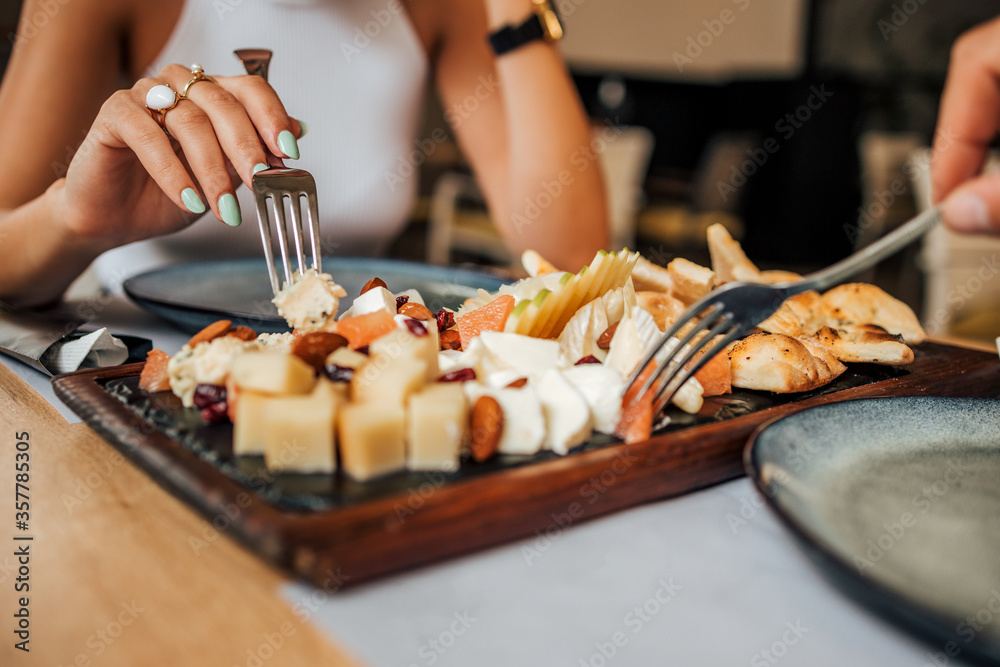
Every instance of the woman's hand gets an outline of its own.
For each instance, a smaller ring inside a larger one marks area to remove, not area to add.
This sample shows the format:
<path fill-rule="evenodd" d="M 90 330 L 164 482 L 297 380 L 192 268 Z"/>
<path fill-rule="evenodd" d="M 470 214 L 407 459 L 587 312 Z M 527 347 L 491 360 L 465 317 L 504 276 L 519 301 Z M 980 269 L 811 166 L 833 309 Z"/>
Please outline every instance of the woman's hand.
<path fill-rule="evenodd" d="M 217 219 L 235 227 L 242 222 L 233 187 L 241 181 L 249 185 L 255 171 L 280 162 L 272 156 L 298 158 L 299 123 L 289 117 L 274 90 L 259 76 L 216 77 L 216 82 L 205 80 L 193 84 L 175 107 L 165 113 L 163 120 L 168 135 L 145 107 L 146 93 L 155 86 L 165 84 L 180 92 L 193 77 L 189 68 L 170 64 L 155 77 L 140 79 L 131 89 L 118 91 L 105 103 L 69 167 L 63 188 L 57 189 L 59 217 L 68 231 L 99 251 L 182 229 L 210 207 Z"/>
<path fill-rule="evenodd" d="M 980 174 L 990 145 L 1000 129 L 1000 18 L 971 29 L 957 41 L 953 49 L 939 115 L 932 165 L 932 179 L 935 201 L 941 202 L 946 225 L 959 232 L 1000 234 L 1000 173 Z"/>

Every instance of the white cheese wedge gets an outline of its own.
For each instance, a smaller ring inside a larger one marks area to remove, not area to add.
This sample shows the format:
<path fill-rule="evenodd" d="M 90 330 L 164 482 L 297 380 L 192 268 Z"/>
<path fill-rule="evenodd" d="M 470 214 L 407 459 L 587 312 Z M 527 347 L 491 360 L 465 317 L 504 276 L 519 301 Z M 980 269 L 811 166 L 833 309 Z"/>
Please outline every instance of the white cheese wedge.
<path fill-rule="evenodd" d="M 499 370 L 512 370 L 518 372 L 522 377 L 535 378 L 540 377 L 547 369 L 556 368 L 559 362 L 559 345 L 557 341 L 536 338 L 518 334 L 489 331 L 485 331 L 476 338 L 470 348 L 475 346 L 477 351 L 472 353 L 476 359 L 476 370 L 483 378 Z"/>
<path fill-rule="evenodd" d="M 509 369 L 497 371 L 492 373 L 484 378 L 477 378 L 484 384 L 492 388 L 499 389 L 506 388 L 512 383 L 523 380 L 526 380 L 525 376 L 521 375 L 518 371 Z"/>
<path fill-rule="evenodd" d="M 607 367 L 616 371 L 621 379 L 628 378 L 642 360 L 645 354 L 641 339 L 639 337 L 636 322 L 632 317 L 626 317 L 619 322 L 611 342 L 605 362 Z"/>
<path fill-rule="evenodd" d="M 433 382 L 439 376 L 438 357 L 439 348 L 436 324 L 432 321 L 422 323 L 427 331 L 427 335 L 421 336 L 414 335 L 405 325 L 378 338 L 369 345 L 369 353 L 372 358 L 383 357 L 393 361 L 402 358 L 420 360 L 426 365 L 426 381 Z M 404 320 L 409 319 L 404 316 L 397 316 Z"/>
<path fill-rule="evenodd" d="M 660 341 L 662 333 L 656 325 L 655 320 L 648 312 L 638 306 L 634 306 L 629 314 L 620 321 L 611 342 L 605 362 L 606 365 L 617 370 L 623 379 L 629 378 L 641 362 Z"/>
<path fill-rule="evenodd" d="M 265 464 L 269 470 L 283 472 L 310 473 L 332 473 L 336 468 L 336 449 L 335 426 L 338 408 L 343 402 L 342 393 L 337 391 L 329 381 L 321 379 L 310 394 L 298 396 L 275 396 L 267 398 L 264 405 L 265 421 L 261 428 L 264 447 Z"/>
<path fill-rule="evenodd" d="M 351 381 L 351 399 L 356 402 L 370 402 L 382 405 L 398 406 L 401 410 L 409 396 L 417 391 L 426 384 L 427 366 L 424 361 L 409 357 L 401 357 L 394 359 L 387 356 L 373 356 L 366 364 L 356 370 Z"/>
<path fill-rule="evenodd" d="M 390 402 L 372 402 L 368 403 L 349 403 L 343 407 L 338 418 L 339 447 L 342 467 L 347 474 L 359 481 L 364 481 L 383 475 L 405 469 L 406 461 L 405 432 L 405 414 L 403 405 Z"/>
<path fill-rule="evenodd" d="M 422 305 L 426 305 L 421 295 L 418 290 L 412 288 L 403 291 L 396 294 L 396 297 L 401 297 L 405 296 L 408 297 L 408 303 L 417 303 Z"/>
<path fill-rule="evenodd" d="M 502 410 L 504 420 L 502 434 L 498 449 L 500 453 L 518 455 L 532 455 L 541 450 L 545 437 L 545 424 L 540 398 L 537 392 L 530 384 L 518 389 L 496 389 L 474 382 L 468 382 L 462 385 L 471 406 L 475 404 L 475 400 L 483 395 L 488 395 L 496 399 Z"/>
<path fill-rule="evenodd" d="M 231 374 L 233 380 L 241 389 L 271 394 L 304 394 L 312 390 L 315 383 L 315 370 L 299 357 L 274 350 L 261 350 L 248 352 L 237 357 L 233 363 Z"/>
<path fill-rule="evenodd" d="M 609 325 L 606 309 L 602 300 L 594 300 L 579 309 L 569 321 L 558 338 L 560 356 L 559 367 L 570 367 L 586 356 L 593 356 L 603 362 L 607 355 L 607 351 L 598 347 L 597 342 L 599 338 L 607 329 Z"/>
<path fill-rule="evenodd" d="M 584 398 L 590 410 L 594 429 L 604 434 L 613 434 L 621 414 L 621 405 L 624 383 L 618 372 L 611 368 L 598 364 L 587 364 L 564 369 L 563 374 L 565 378 Z"/>
<path fill-rule="evenodd" d="M 391 315 L 395 316 L 397 312 L 395 295 L 387 289 L 379 286 L 368 291 L 354 299 L 351 307 L 340 316 L 340 319 L 368 314 L 376 312 L 380 310 L 385 310 Z"/>
<path fill-rule="evenodd" d="M 543 447 L 564 456 L 574 447 L 583 443 L 590 437 L 592 430 L 592 421 L 590 409 L 584 397 L 565 377 L 561 370 L 551 369 L 540 378 L 537 388 L 542 404 L 546 427 L 546 435 Z"/>
<path fill-rule="evenodd" d="M 436 383 L 427 386 L 410 397 L 407 409 L 407 468 L 411 470 L 430 471 L 456 471 L 459 465 L 459 454 L 466 432 L 469 418 L 466 398 L 460 383 Z"/>
<path fill-rule="evenodd" d="M 474 368 L 474 360 L 467 356 L 465 352 L 457 350 L 452 350 L 442 350 L 438 352 L 438 360 L 439 374 L 447 373 L 456 370 L 464 368 Z"/>

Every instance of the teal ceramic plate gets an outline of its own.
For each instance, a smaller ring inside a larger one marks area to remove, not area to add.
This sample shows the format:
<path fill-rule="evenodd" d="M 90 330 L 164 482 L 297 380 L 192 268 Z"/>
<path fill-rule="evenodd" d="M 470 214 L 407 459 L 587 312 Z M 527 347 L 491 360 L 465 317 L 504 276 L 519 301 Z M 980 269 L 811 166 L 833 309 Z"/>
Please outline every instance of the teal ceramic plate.
<path fill-rule="evenodd" d="M 271 289 L 265 265 L 261 259 L 250 258 L 170 266 L 138 275 L 125 281 L 124 290 L 129 297 L 144 308 L 166 319 L 185 331 L 194 332 L 219 319 L 231 319 L 236 324 L 249 326 L 259 332 L 287 331 L 288 327 L 271 302 Z M 480 288 L 495 292 L 502 280 L 489 274 L 468 270 L 383 259 L 357 258 L 324 258 L 323 269 L 345 288 L 350 297 L 356 296 L 367 281 L 377 275 L 395 292 L 416 287 L 432 310 L 447 307 L 455 308 Z"/>
<path fill-rule="evenodd" d="M 929 655 L 948 665 L 956 658 L 1000 661 L 1000 400 L 921 397 L 900 397 L 836 403 L 804 411 L 763 426 L 749 441 L 745 454 L 746 470 L 772 507 L 829 577 L 854 597 L 931 643 Z"/>

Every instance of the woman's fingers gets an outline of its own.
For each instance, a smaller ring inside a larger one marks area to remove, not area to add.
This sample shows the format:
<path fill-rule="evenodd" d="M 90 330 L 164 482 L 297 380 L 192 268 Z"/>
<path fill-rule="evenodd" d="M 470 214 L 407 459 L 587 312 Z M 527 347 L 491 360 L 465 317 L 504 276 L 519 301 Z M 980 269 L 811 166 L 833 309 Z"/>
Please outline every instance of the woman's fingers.
<path fill-rule="evenodd" d="M 179 143 L 190 167 L 217 218 L 231 226 L 238 226 L 242 220 L 227 166 L 226 159 L 208 114 L 201 108 L 189 100 L 181 100 L 175 108 L 166 114 L 165 127 Z"/>
<path fill-rule="evenodd" d="M 217 143 L 236 169 L 241 180 L 249 186 L 254 173 L 268 166 L 267 152 L 246 110 L 236 97 L 216 82 L 206 80 L 193 83 L 188 89 L 187 99 L 176 108 L 193 105 L 200 109 L 210 121 Z M 192 77 L 192 72 L 178 65 L 169 65 L 160 74 L 179 90 L 183 90 Z"/>
<path fill-rule="evenodd" d="M 273 89 L 262 77 L 254 75 L 219 78 L 219 84 L 233 95 L 244 108 L 254 126 L 270 152 L 280 158 L 298 159 L 300 155 L 297 140 L 302 134 L 303 126 L 288 115 L 282 103 Z"/>
<path fill-rule="evenodd" d="M 204 213 L 205 206 L 198 192 L 196 184 L 177 156 L 169 138 L 159 124 L 141 104 L 136 104 L 137 99 L 144 100 L 146 92 L 159 82 L 149 79 L 138 82 L 132 90 L 116 93 L 106 106 L 111 106 L 110 117 L 115 120 L 102 124 L 106 131 L 130 149 L 163 192 L 180 208 L 194 214 Z"/>

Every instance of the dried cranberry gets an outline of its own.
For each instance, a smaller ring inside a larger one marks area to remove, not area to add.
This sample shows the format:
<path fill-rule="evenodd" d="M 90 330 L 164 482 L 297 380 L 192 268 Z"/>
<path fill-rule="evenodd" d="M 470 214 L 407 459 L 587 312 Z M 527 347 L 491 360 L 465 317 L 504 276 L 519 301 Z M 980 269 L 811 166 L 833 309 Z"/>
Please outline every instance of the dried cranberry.
<path fill-rule="evenodd" d="M 421 337 L 428 335 L 428 332 L 425 326 L 418 320 L 412 318 L 408 318 L 404 320 L 407 327 L 414 336 Z"/>
<path fill-rule="evenodd" d="M 201 409 L 200 413 L 203 420 L 211 424 L 222 422 L 228 420 L 228 403 L 224 400 L 209 405 Z"/>
<path fill-rule="evenodd" d="M 477 376 L 475 370 L 471 368 L 463 368 L 448 372 L 440 376 L 437 380 L 437 382 L 463 382 L 475 380 Z"/>
<path fill-rule="evenodd" d="M 587 355 L 576 362 L 575 365 L 597 364 L 601 364 L 601 361 L 592 355 Z"/>
<path fill-rule="evenodd" d="M 355 351 L 361 354 L 368 355 L 370 350 L 368 345 L 364 345 L 355 349 Z"/>
<path fill-rule="evenodd" d="M 409 301 L 409 296 L 397 296 L 396 299 L 396 308 L 397 310 Z"/>
<path fill-rule="evenodd" d="M 227 397 L 226 389 L 224 386 L 209 384 L 198 384 L 195 389 L 193 397 L 194 404 L 198 409 L 203 409 L 218 403 L 226 401 Z"/>
<path fill-rule="evenodd" d="M 342 366 L 332 363 L 327 363 L 324 368 L 324 372 L 327 378 L 334 382 L 350 382 L 354 375 L 355 369 L 348 367 Z"/>
<path fill-rule="evenodd" d="M 455 320 L 454 313 L 442 308 L 435 314 L 439 332 L 455 326 Z"/>

